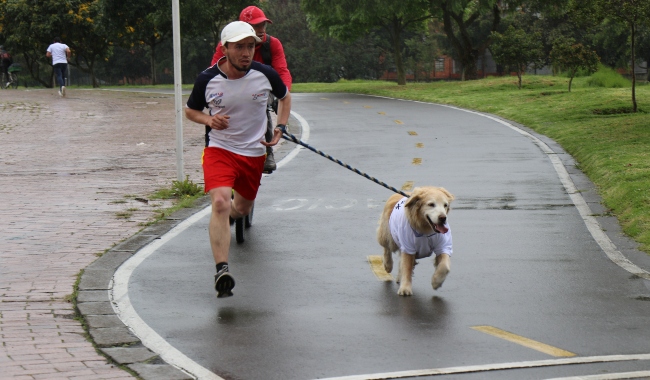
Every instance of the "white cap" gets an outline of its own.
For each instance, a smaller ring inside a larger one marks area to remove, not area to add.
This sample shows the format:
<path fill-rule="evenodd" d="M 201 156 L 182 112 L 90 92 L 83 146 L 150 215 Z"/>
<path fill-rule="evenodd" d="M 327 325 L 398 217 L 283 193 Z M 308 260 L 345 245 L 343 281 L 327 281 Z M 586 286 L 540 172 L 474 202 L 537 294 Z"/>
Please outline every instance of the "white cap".
<path fill-rule="evenodd" d="M 227 42 L 237 42 L 245 38 L 250 37 L 254 37 L 256 42 L 261 42 L 261 39 L 256 35 L 255 31 L 251 25 L 245 22 L 241 21 L 234 21 L 225 26 L 222 31 L 221 36 L 221 42 L 223 46 Z"/>

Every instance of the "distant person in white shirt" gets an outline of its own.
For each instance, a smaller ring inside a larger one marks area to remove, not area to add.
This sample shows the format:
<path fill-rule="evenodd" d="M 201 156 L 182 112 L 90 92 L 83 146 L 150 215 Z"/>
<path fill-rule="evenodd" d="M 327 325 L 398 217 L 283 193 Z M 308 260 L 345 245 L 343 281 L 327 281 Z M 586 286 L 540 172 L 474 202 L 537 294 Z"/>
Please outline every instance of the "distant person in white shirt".
<path fill-rule="evenodd" d="M 65 82 L 67 70 L 68 59 L 71 54 L 70 48 L 65 44 L 61 43 L 61 39 L 59 37 L 55 37 L 52 44 L 48 47 L 46 55 L 48 58 L 51 57 L 54 71 L 59 89 L 59 96 L 65 96 Z"/>

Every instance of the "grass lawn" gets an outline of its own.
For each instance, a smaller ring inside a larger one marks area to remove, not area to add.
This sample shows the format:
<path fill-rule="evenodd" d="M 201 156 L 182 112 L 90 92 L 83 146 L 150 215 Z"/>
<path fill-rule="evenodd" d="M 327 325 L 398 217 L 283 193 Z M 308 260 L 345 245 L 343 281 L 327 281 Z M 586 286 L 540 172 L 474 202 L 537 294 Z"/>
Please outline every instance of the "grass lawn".
<path fill-rule="evenodd" d="M 597 186 L 607 208 L 617 217 L 626 233 L 640 243 L 643 251 L 650 253 L 650 85 L 637 86 L 638 113 L 608 114 L 612 110 L 631 107 L 631 88 L 608 88 L 587 86 L 588 78 L 574 78 L 572 91 L 568 93 L 568 78 L 544 76 L 524 76 L 522 90 L 517 89 L 516 77 L 491 78 L 464 82 L 410 83 L 404 87 L 392 82 L 372 81 L 343 81 L 331 84 L 315 83 L 297 83 L 292 86 L 292 92 L 342 92 L 368 94 L 453 105 L 468 109 L 491 113 L 522 124 L 553 139 L 575 158 L 580 168 Z"/>

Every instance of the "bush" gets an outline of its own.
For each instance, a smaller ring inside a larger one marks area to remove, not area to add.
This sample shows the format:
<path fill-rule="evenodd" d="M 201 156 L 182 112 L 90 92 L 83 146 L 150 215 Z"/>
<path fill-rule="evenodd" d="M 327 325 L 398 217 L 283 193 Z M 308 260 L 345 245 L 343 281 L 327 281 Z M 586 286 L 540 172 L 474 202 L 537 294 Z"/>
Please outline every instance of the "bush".
<path fill-rule="evenodd" d="M 178 181 L 176 180 L 172 181 L 172 184 L 171 188 L 164 188 L 157 191 L 151 197 L 151 199 L 179 199 L 191 197 L 203 194 L 203 186 L 197 184 L 190 180 L 188 175 L 186 178 L 184 181 Z"/>
<path fill-rule="evenodd" d="M 613 69 L 603 65 L 600 65 L 598 71 L 591 76 L 587 81 L 587 84 L 590 86 L 602 87 L 607 88 L 620 88 L 631 87 L 631 82 Z"/>

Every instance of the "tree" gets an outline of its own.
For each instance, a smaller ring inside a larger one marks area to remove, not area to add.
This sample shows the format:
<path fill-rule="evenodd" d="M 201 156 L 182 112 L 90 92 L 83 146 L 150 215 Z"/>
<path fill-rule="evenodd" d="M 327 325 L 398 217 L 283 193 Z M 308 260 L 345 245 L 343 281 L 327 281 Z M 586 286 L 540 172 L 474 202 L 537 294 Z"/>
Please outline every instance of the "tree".
<path fill-rule="evenodd" d="M 516 29 L 511 25 L 503 34 L 496 32 L 491 33 L 492 44 L 490 49 L 496 62 L 508 68 L 516 71 L 518 79 L 518 88 L 521 89 L 522 83 L 522 75 L 530 65 L 541 65 L 544 60 L 544 56 L 543 45 L 541 41 L 541 35 L 538 33 L 527 33 L 521 29 Z"/>
<path fill-rule="evenodd" d="M 68 27 L 70 31 L 70 40 L 68 43 L 75 54 L 71 63 L 82 71 L 90 74 L 93 87 L 99 87 L 95 72 L 95 65 L 98 60 L 105 60 L 109 58 L 111 51 L 112 42 L 111 41 L 112 33 L 105 28 L 106 22 L 101 11 L 101 5 L 99 0 L 93 0 L 85 2 L 81 2 L 71 9 L 68 13 L 71 19 L 71 23 Z"/>
<path fill-rule="evenodd" d="M 119 31 L 118 37 L 125 48 L 131 48 L 137 45 L 144 45 L 149 46 L 151 75 L 152 84 L 157 84 L 156 67 L 156 47 L 172 36 L 171 3 L 167 0 L 141 0 L 133 2 L 126 2 L 119 0 L 103 0 L 103 10 L 108 17 L 110 29 Z"/>
<path fill-rule="evenodd" d="M 58 0 L 44 0 L 40 1 L 20 0 L 0 1 L 0 20 L 2 33 L 6 36 L 5 44 L 13 50 L 14 55 L 22 54 L 26 67 L 32 78 L 46 87 L 52 87 L 52 77 L 51 62 L 45 55 L 47 48 L 55 36 L 60 36 L 65 43 L 70 35 L 68 26 L 71 21 L 70 12 L 78 1 L 63 2 Z"/>
<path fill-rule="evenodd" d="M 490 43 L 490 33 L 496 31 L 501 19 L 501 1 L 495 0 L 431 0 L 431 13 L 442 18 L 445 33 L 453 50 L 462 67 L 462 80 L 477 79 L 477 60 Z"/>
<path fill-rule="evenodd" d="M 349 43 L 343 43 L 331 37 L 323 37 L 308 28 L 307 17 L 300 7 L 300 0 L 275 0 L 272 6 L 264 9 L 265 13 L 274 23 L 266 28 L 269 34 L 280 39 L 283 45 L 289 69 L 295 82 L 334 82 L 342 78 L 347 79 L 378 79 L 384 71 L 385 64 L 380 61 L 383 51 L 380 47 L 386 38 L 382 39 L 373 32 Z"/>
<path fill-rule="evenodd" d="M 579 70 L 584 70 L 591 74 L 597 71 L 598 68 L 599 58 L 595 52 L 578 43 L 573 38 L 561 37 L 555 40 L 553 44 L 553 48 L 551 52 L 551 58 L 552 62 L 568 72 L 570 77 L 568 91 L 570 92 L 573 79 Z"/>
<path fill-rule="evenodd" d="M 220 39 L 221 30 L 230 22 L 237 20 L 242 10 L 248 6 L 252 5 L 260 7 L 260 1 L 256 0 L 226 0 L 205 2 L 205 0 L 184 0 L 180 2 L 181 14 L 181 29 L 183 33 L 183 37 L 204 36 L 206 32 L 210 33 L 215 49 Z M 277 3 L 275 0 L 272 6 L 277 7 Z"/>
<path fill-rule="evenodd" d="M 592 11 L 592 13 L 586 15 L 589 17 L 602 20 L 611 19 L 626 25 L 630 33 L 630 47 L 631 57 L 630 62 L 631 66 L 632 88 L 632 108 L 633 112 L 637 112 L 636 89 L 636 76 L 634 72 L 634 68 L 636 63 L 636 49 L 637 31 L 641 26 L 646 25 L 650 22 L 650 1 L 646 0 L 573 0 L 574 9 L 579 9 L 583 7 Z"/>
<path fill-rule="evenodd" d="M 436 61 L 441 55 L 441 50 L 438 43 L 438 34 L 433 20 L 429 20 L 426 31 L 414 33 L 414 36 L 405 40 L 406 50 L 406 67 L 413 72 L 415 82 L 421 79 L 430 80 L 432 72 L 435 76 L 435 69 Z M 419 77 L 424 74 L 424 78 Z"/>
<path fill-rule="evenodd" d="M 424 21 L 431 17 L 429 5 L 429 0 L 359 0 L 355 1 L 325 0 L 301 0 L 302 7 L 308 17 L 310 27 L 326 36 L 334 37 L 341 41 L 352 41 L 379 29 L 383 30 L 388 36 L 397 71 L 398 85 L 406 85 L 406 80 L 402 52 L 404 45 L 404 32 L 408 30 L 421 30 L 424 26 Z"/>

